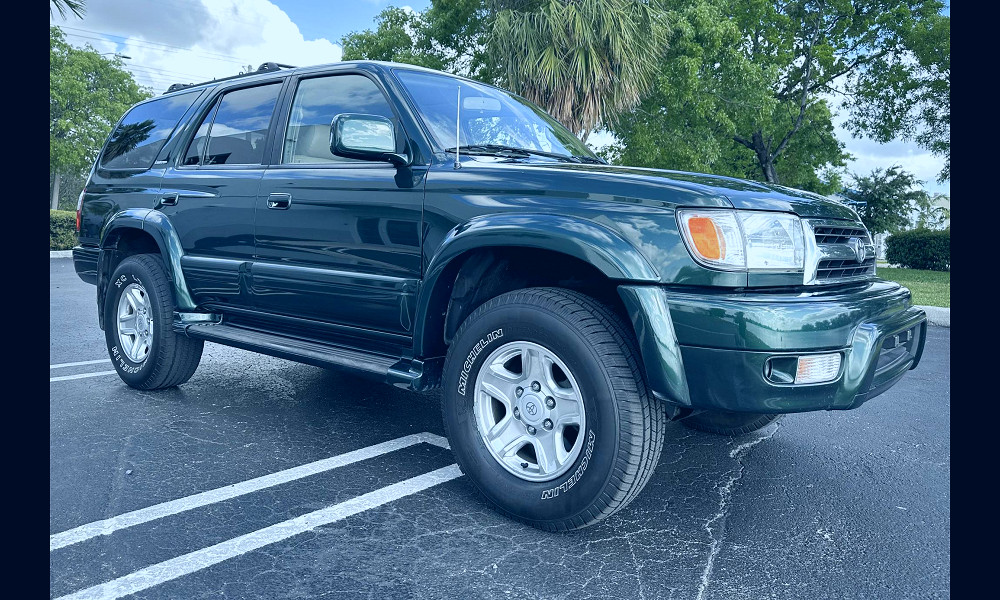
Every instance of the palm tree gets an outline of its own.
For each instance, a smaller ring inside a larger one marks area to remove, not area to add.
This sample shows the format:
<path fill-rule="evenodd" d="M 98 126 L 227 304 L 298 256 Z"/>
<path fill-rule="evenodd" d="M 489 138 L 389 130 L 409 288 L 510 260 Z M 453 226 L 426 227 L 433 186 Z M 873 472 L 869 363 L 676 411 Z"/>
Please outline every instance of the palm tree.
<path fill-rule="evenodd" d="M 50 17 L 53 17 L 53 8 L 58 11 L 61 17 L 66 18 L 68 12 L 72 12 L 76 17 L 81 18 L 83 17 L 86 11 L 86 4 L 85 0 L 50 0 Z"/>
<path fill-rule="evenodd" d="M 487 40 L 488 49 L 511 89 L 545 108 L 549 113 L 583 140 L 599 125 L 613 123 L 618 116 L 635 108 L 656 80 L 660 60 L 666 47 L 667 22 L 657 0 L 493 0 L 496 16 Z"/>

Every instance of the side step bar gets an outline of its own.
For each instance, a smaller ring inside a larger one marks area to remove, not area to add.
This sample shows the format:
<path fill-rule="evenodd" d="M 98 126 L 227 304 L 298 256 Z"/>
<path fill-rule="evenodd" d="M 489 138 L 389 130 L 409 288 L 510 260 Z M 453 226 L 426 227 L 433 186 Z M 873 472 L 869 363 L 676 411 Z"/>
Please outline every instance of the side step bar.
<path fill-rule="evenodd" d="M 228 324 L 208 322 L 175 323 L 175 328 L 182 331 L 188 336 L 320 367 L 342 369 L 390 383 L 396 386 L 420 391 L 432 388 L 439 383 L 440 360 L 426 361 L 405 359 L 336 346 Z M 437 373 L 433 367 L 426 373 L 428 366 L 436 367 Z"/>

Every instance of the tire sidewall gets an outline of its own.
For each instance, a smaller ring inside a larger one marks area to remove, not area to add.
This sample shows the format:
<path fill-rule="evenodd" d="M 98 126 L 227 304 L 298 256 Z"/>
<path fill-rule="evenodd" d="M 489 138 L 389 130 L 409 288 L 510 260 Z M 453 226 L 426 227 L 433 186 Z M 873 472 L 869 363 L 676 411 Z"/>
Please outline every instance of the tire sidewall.
<path fill-rule="evenodd" d="M 517 518 L 538 522 L 566 520 L 581 514 L 596 503 L 604 493 L 616 462 L 619 446 L 618 414 L 611 381 L 601 360 L 581 332 L 548 310 L 529 304 L 507 304 L 473 317 L 456 338 L 446 361 L 443 380 L 444 412 L 450 443 L 462 468 L 490 500 Z M 525 341 L 540 344 L 558 355 L 571 371 L 581 391 L 586 417 L 586 431 L 582 431 L 583 446 L 572 466 L 557 478 L 542 482 L 531 482 L 515 477 L 496 461 L 480 437 L 473 409 L 476 379 L 487 358 L 497 348 L 512 341 Z"/>
<path fill-rule="evenodd" d="M 153 275 L 140 261 L 127 257 L 116 269 L 109 285 L 104 305 L 105 315 L 105 334 L 109 355 L 119 376 L 129 385 L 140 385 L 149 378 L 162 350 L 162 328 L 169 325 L 162 317 L 161 303 Z M 120 345 L 118 334 L 118 321 L 117 312 L 120 299 L 127 287 L 133 283 L 140 285 L 149 297 L 151 311 L 153 315 L 153 338 L 149 352 L 144 360 L 139 364 L 130 360 Z"/>

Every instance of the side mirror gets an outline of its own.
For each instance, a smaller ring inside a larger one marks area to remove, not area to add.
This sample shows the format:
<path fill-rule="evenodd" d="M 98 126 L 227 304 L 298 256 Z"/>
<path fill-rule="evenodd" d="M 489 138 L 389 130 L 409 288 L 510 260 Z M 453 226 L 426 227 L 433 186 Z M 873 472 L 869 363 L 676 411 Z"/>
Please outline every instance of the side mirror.
<path fill-rule="evenodd" d="M 398 167 L 409 164 L 409 157 L 396 152 L 395 126 L 391 120 L 383 116 L 348 113 L 343 113 L 334 117 L 331 123 L 330 150 L 333 155 L 349 158 L 373 161 L 387 161 Z"/>

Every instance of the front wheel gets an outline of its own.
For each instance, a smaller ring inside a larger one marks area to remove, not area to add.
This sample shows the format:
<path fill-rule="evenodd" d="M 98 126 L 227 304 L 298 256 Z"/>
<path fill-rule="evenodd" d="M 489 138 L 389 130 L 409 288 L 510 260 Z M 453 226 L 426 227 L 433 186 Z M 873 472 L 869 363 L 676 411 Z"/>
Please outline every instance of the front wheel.
<path fill-rule="evenodd" d="M 643 380 L 630 330 L 614 312 L 588 296 L 562 289 L 534 288 L 502 294 L 479 307 L 462 324 L 448 353 L 444 371 L 443 415 L 446 431 L 458 464 L 489 502 L 505 514 L 533 526 L 552 531 L 576 529 L 592 525 L 627 505 L 642 489 L 653 472 L 662 447 L 665 414 Z"/>
<path fill-rule="evenodd" d="M 184 383 L 191 377 L 199 364 L 203 349 L 203 341 L 189 338 L 174 332 L 172 326 L 174 303 L 171 289 L 162 260 L 157 255 L 139 254 L 124 258 L 115 270 L 104 301 L 106 342 L 114 367 L 123 381 L 133 388 L 148 390 L 167 388 Z"/>
<path fill-rule="evenodd" d="M 777 414 L 744 413 L 719 410 L 707 410 L 679 420 L 682 424 L 692 429 L 704 432 L 727 436 L 735 436 L 747 434 L 762 428 L 782 416 Z"/>

